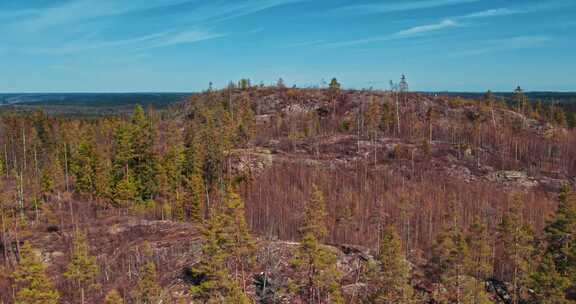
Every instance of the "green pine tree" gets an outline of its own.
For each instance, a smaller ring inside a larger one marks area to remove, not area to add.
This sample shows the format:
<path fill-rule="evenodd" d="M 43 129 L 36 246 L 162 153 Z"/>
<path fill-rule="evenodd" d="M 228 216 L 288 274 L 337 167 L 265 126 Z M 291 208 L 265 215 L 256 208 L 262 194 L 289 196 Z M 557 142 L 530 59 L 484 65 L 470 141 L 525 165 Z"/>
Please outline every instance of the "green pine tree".
<path fill-rule="evenodd" d="M 96 146 L 93 133 L 90 131 L 86 131 L 82 136 L 76 153 L 72 163 L 72 171 L 75 175 L 76 179 L 76 190 L 81 194 L 89 196 L 93 199 L 96 198 L 104 198 L 108 196 L 109 192 L 110 177 L 108 167 L 105 165 L 103 156 Z"/>
<path fill-rule="evenodd" d="M 193 270 L 196 275 L 202 278 L 201 282 L 197 285 L 191 287 L 191 293 L 195 300 L 205 303 L 233 303 L 246 304 L 250 303 L 249 299 L 242 290 L 237 281 L 234 280 L 227 266 L 228 263 L 233 257 L 229 250 L 233 246 L 234 240 L 230 238 L 227 225 L 229 222 L 224 214 L 218 210 L 214 210 L 208 219 L 204 224 L 203 232 L 204 240 L 200 262 L 194 266 Z"/>
<path fill-rule="evenodd" d="M 492 266 L 491 261 L 492 253 L 492 249 L 490 245 L 490 237 L 486 226 L 478 216 L 470 226 L 466 239 L 470 254 L 469 264 L 468 266 L 470 275 L 475 279 L 475 283 L 471 290 L 473 294 L 473 304 L 486 303 L 481 299 L 486 298 L 485 283 L 486 279 L 489 278 L 492 273 Z"/>
<path fill-rule="evenodd" d="M 336 78 L 332 78 L 329 85 L 329 89 L 332 91 L 339 91 L 341 89 L 341 85 Z"/>
<path fill-rule="evenodd" d="M 114 200 L 118 205 L 123 206 L 127 206 L 137 200 L 138 196 L 138 190 L 136 185 L 133 180 L 129 171 L 123 179 L 118 182 L 114 190 Z"/>
<path fill-rule="evenodd" d="M 186 131 L 186 135 L 184 171 L 185 203 L 185 208 L 191 221 L 196 223 L 200 223 L 203 221 L 204 217 L 203 213 L 206 194 L 206 190 L 204 180 L 205 150 L 201 140 L 203 131 L 201 124 L 191 123 Z"/>
<path fill-rule="evenodd" d="M 240 106 L 238 107 L 238 111 L 237 116 L 238 124 L 236 133 L 236 137 L 238 144 L 242 146 L 246 146 L 248 142 L 252 139 L 255 133 L 255 126 L 254 113 L 252 109 L 250 100 L 248 96 L 244 96 L 241 100 Z"/>
<path fill-rule="evenodd" d="M 399 303 L 413 303 L 414 290 L 410 284 L 411 274 L 411 270 L 408 261 L 404 258 L 401 246 L 401 240 L 395 228 L 391 226 L 384 230 L 380 244 L 379 254 L 377 257 L 377 265 L 375 265 L 375 270 L 370 273 L 370 280 L 374 288 L 373 292 L 369 297 L 370 303 L 380 303 L 384 304 Z"/>
<path fill-rule="evenodd" d="M 204 128 L 203 124 L 193 121 L 186 127 L 185 138 L 185 152 L 184 175 L 189 176 L 196 174 L 203 176 L 204 172 L 205 156 L 205 151 L 202 139 L 204 136 Z"/>
<path fill-rule="evenodd" d="M 15 283 L 15 304 L 57 304 L 59 301 L 59 293 L 54 288 L 52 283 L 45 273 L 45 267 L 38 256 L 37 256 L 29 242 L 26 241 L 20 249 L 20 255 L 18 264 L 12 275 Z"/>
<path fill-rule="evenodd" d="M 176 191 L 176 195 L 174 201 L 173 215 L 175 220 L 182 222 L 186 220 L 185 208 L 185 204 L 183 196 L 181 195 L 179 191 Z"/>
<path fill-rule="evenodd" d="M 306 205 L 304 211 L 304 222 L 301 229 L 302 235 L 311 234 L 319 241 L 323 241 L 327 234 L 328 233 L 325 221 L 327 216 L 326 206 L 323 193 L 316 185 L 312 185 L 312 195 L 310 201 Z"/>
<path fill-rule="evenodd" d="M 131 117 L 131 143 L 133 154 L 133 159 L 132 167 L 134 175 L 134 180 L 138 190 L 138 196 L 144 201 L 152 198 L 157 193 L 156 173 L 155 169 L 157 168 L 156 163 L 157 160 L 153 150 L 154 146 L 154 139 L 152 119 L 145 112 L 141 106 L 137 104 Z"/>
<path fill-rule="evenodd" d="M 530 263 L 534 251 L 533 244 L 533 238 L 531 230 L 527 225 L 522 223 L 521 216 L 523 203 L 519 195 L 512 196 L 512 205 L 503 216 L 498 227 L 498 243 L 502 253 L 503 266 L 508 274 L 508 280 L 511 285 L 512 303 L 517 304 L 523 297 L 527 287 L 530 271 Z"/>
<path fill-rule="evenodd" d="M 186 179 L 185 184 L 186 190 L 185 188 L 186 193 L 185 208 L 189 218 L 191 222 L 197 223 L 201 223 L 204 218 L 203 213 L 205 201 L 206 192 L 203 179 L 200 173 L 194 173 Z"/>
<path fill-rule="evenodd" d="M 305 278 L 293 280 L 291 285 L 298 291 L 303 301 L 310 303 L 343 303 L 339 282 L 341 274 L 336 267 L 337 256 L 326 247 L 320 243 L 327 235 L 327 229 L 325 223 L 327 213 L 323 194 L 317 186 L 313 185 L 312 197 L 305 207 L 304 221 L 302 229 L 303 236 L 299 246 L 295 252 L 291 264 L 300 274 L 304 274 Z"/>
<path fill-rule="evenodd" d="M 529 101 L 527 97 L 520 86 L 518 86 L 515 90 L 512 99 L 517 108 L 518 112 L 526 114 L 530 112 L 530 105 Z"/>
<path fill-rule="evenodd" d="M 41 181 L 42 197 L 43 195 L 45 201 L 47 201 L 50 196 L 54 191 L 55 183 L 53 175 L 49 167 L 46 167 L 42 169 L 41 176 Z"/>
<path fill-rule="evenodd" d="M 231 186 L 227 191 L 222 212 L 224 220 L 224 232 L 230 238 L 229 247 L 229 252 L 233 261 L 234 266 L 235 280 L 240 282 L 244 290 L 246 283 L 246 269 L 254 263 L 253 259 L 256 248 L 256 243 L 250 232 L 245 219 L 245 215 L 244 202 Z"/>
<path fill-rule="evenodd" d="M 94 191 L 94 176 L 93 172 L 94 152 L 95 148 L 94 146 L 92 132 L 87 131 L 82 134 L 82 136 L 76 152 L 73 159 L 71 168 L 76 178 L 76 191 L 81 194 L 92 195 Z"/>
<path fill-rule="evenodd" d="M 576 248 L 576 195 L 571 190 L 569 186 L 565 186 L 562 190 L 559 196 L 559 204 L 554 219 L 545 227 L 545 237 L 547 245 L 547 251 L 552 257 L 558 270 L 562 275 L 567 276 L 571 274 L 576 276 L 576 256 L 573 254 Z"/>
<path fill-rule="evenodd" d="M 474 278 L 468 275 L 468 267 L 471 263 L 469 246 L 459 224 L 459 211 L 456 207 L 458 206 L 457 201 L 451 200 L 448 210 L 445 215 L 444 226 L 437 236 L 436 240 L 431 249 L 431 256 L 428 262 L 427 269 L 430 276 L 437 282 L 442 283 L 445 289 L 436 290 L 434 296 L 436 300 L 442 303 L 462 303 L 466 299 L 471 298 L 471 293 L 470 284 L 474 282 Z"/>
<path fill-rule="evenodd" d="M 546 254 L 540 262 L 536 271 L 531 275 L 531 288 L 533 291 L 533 296 L 535 303 L 544 304 L 564 304 L 575 303 L 575 301 L 566 299 L 566 291 L 570 286 L 570 281 L 567 277 L 563 276 L 556 270 L 556 266 L 553 258 L 550 254 Z"/>
<path fill-rule="evenodd" d="M 166 142 L 167 146 L 167 150 L 162 160 L 162 166 L 167 178 L 167 190 L 173 193 L 177 190 L 182 183 L 185 161 L 185 147 L 179 129 L 175 126 L 169 126 L 170 134 L 167 138 Z"/>
<path fill-rule="evenodd" d="M 77 231 L 75 235 L 71 260 L 67 266 L 67 269 L 64 275 L 67 279 L 71 281 L 79 288 L 80 294 L 80 303 L 84 303 L 85 297 L 85 290 L 95 287 L 95 281 L 99 274 L 100 270 L 95 257 L 90 255 L 89 251 L 89 247 L 84 233 Z"/>
<path fill-rule="evenodd" d="M 157 275 L 156 266 L 153 260 L 152 255 L 152 250 L 149 244 L 146 243 L 144 250 L 147 261 L 140 271 L 140 275 L 135 292 L 135 296 L 137 300 L 137 303 L 148 304 L 156 304 L 160 299 L 162 290 L 158 283 L 157 279 Z"/>
<path fill-rule="evenodd" d="M 559 196 L 559 204 L 554 219 L 544 228 L 544 236 L 546 243 L 543 260 L 535 272 L 532 277 L 533 287 L 535 291 L 535 296 L 541 303 L 553 303 L 552 300 L 558 301 L 558 303 L 566 303 L 566 298 L 567 291 L 576 288 L 576 196 L 571 190 L 569 186 L 564 186 Z"/>
<path fill-rule="evenodd" d="M 120 122 L 114 129 L 114 133 L 113 137 L 114 141 L 114 157 L 113 162 L 115 173 L 114 177 L 116 181 L 122 180 L 125 175 L 128 171 L 133 165 L 135 156 L 133 147 L 132 142 L 132 130 L 130 125 L 125 122 Z"/>

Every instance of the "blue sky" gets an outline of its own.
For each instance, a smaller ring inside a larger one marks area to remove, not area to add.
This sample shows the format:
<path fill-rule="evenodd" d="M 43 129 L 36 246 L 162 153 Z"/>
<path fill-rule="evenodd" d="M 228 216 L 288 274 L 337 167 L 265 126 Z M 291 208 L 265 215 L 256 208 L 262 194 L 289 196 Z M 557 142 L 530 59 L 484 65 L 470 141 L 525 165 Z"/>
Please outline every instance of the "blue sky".
<path fill-rule="evenodd" d="M 386 88 L 390 80 L 406 74 L 413 90 L 487 91 L 509 91 L 519 84 L 527 90 L 551 90 L 576 91 L 576 0 L 384 0 L 380 1 L 352 0 L 85 0 L 0 0 L 0 92 L 124 92 L 147 91 L 193 91 L 207 88 L 211 80 L 215 87 L 222 87 L 229 81 L 246 77 L 257 83 L 273 83 L 281 76 L 289 85 L 320 86 L 334 75 L 348 88 Z"/>

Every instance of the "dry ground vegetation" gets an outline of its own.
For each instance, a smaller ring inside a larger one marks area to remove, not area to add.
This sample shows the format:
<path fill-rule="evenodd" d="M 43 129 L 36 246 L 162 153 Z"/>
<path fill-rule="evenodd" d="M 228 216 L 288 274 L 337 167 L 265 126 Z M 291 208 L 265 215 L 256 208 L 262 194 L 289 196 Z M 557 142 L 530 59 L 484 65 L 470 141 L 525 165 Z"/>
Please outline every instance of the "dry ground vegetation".
<path fill-rule="evenodd" d="M 519 89 L 509 101 L 487 93 L 482 101 L 404 92 L 342 90 L 336 79 L 325 89 L 287 88 L 280 82 L 274 87 L 252 86 L 245 80 L 224 90 L 209 90 L 163 112 L 137 107 L 131 115 L 90 118 L 51 117 L 41 112 L 31 114 L 3 113 L 1 117 L 0 152 L 1 197 L 0 202 L 0 301 L 4 303 L 517 303 L 572 303 L 576 298 L 576 195 L 572 193 L 576 171 L 576 132 L 566 126 L 566 113 L 553 105 L 530 102 Z"/>

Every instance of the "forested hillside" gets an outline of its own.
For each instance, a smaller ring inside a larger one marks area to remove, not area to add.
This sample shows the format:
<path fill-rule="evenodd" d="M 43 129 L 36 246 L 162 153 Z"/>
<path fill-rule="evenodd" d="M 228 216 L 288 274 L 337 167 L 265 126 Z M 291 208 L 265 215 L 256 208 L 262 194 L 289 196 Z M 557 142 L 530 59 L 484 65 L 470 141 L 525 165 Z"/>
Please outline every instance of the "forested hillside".
<path fill-rule="evenodd" d="M 288 88 L 280 81 L 275 87 L 251 86 L 246 80 L 222 90 L 209 90 L 161 111 L 137 106 L 131 114 L 85 118 L 5 111 L 1 113 L 0 154 L 0 250 L 0 302 L 9 303 L 519 303 L 571 303 L 576 301 L 576 193 L 576 132 L 573 128 L 574 114 L 552 104 L 532 101 L 519 89 L 508 98 L 485 94 L 482 98 L 466 99 L 452 96 L 395 91 L 343 90 L 335 78 L 328 88 Z"/>

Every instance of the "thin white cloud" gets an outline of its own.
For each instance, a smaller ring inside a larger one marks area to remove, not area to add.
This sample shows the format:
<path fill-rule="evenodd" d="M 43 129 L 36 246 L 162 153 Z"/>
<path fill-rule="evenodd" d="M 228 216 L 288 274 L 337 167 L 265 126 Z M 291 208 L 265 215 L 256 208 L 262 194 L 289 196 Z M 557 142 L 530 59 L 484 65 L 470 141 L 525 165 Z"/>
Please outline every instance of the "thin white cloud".
<path fill-rule="evenodd" d="M 322 45 L 326 47 L 342 47 L 366 44 L 400 39 L 415 36 L 421 36 L 430 33 L 468 25 L 475 19 L 489 18 L 544 11 L 556 9 L 576 5 L 576 4 L 566 1 L 559 0 L 558 2 L 548 5 L 537 4 L 529 6 L 525 6 L 519 9 L 501 8 L 495 8 L 447 18 L 437 23 L 421 25 L 399 31 L 395 33 L 387 35 L 374 36 L 360 39 L 327 43 Z M 350 6 L 336 9 L 341 12 L 358 13 L 390 12 L 437 7 L 476 1 L 441 0 L 435 1 L 429 0 L 427 1 L 406 2 Z M 535 46 L 542 43 L 548 39 L 548 37 L 536 36 L 511 37 L 508 41 L 496 46 L 489 45 L 477 50 L 465 51 L 466 54 L 479 53 L 485 53 L 502 50 L 528 47 Z"/>
<path fill-rule="evenodd" d="M 402 30 L 396 32 L 389 35 L 376 36 L 353 40 L 336 42 L 328 43 L 322 46 L 329 47 L 343 47 L 350 46 L 373 43 L 407 38 L 415 36 L 422 36 L 434 32 L 436 32 L 460 26 L 459 23 L 451 19 L 445 19 L 437 23 L 416 26 Z"/>
<path fill-rule="evenodd" d="M 136 54 L 132 54 L 128 56 L 108 55 L 110 56 L 97 56 L 92 59 L 96 64 L 103 65 L 122 65 L 138 63 L 145 59 L 152 57 L 147 53 L 140 53 Z"/>
<path fill-rule="evenodd" d="M 346 47 L 359 45 L 380 42 L 392 40 L 394 39 L 393 35 L 389 35 L 387 36 L 376 36 L 359 39 L 344 41 L 333 42 L 327 43 L 322 45 L 323 47 L 334 48 Z"/>
<path fill-rule="evenodd" d="M 311 40 L 313 41 L 309 41 L 297 42 L 284 45 L 281 47 L 287 48 L 291 48 L 306 47 L 318 45 L 322 44 L 326 42 L 325 40 Z"/>
<path fill-rule="evenodd" d="M 552 40 L 552 38 L 547 36 L 516 36 L 503 39 L 500 39 L 484 42 L 472 49 L 467 49 L 456 53 L 456 55 L 463 56 L 473 56 L 497 52 L 514 50 L 530 48 L 536 47 L 540 47 L 544 45 Z"/>
<path fill-rule="evenodd" d="M 143 49 L 164 47 L 181 44 L 198 42 L 222 37 L 227 35 L 203 30 L 182 30 L 183 24 L 185 28 L 213 28 L 218 23 L 281 6 L 309 0 L 240 0 L 231 2 L 223 0 L 158 0 L 136 1 L 101 0 L 70 0 L 41 10 L 23 10 L 15 12 L 7 12 L 0 10 L 0 20 L 7 20 L 0 30 L 0 35 L 10 42 L 12 49 L 27 53 L 56 55 L 63 54 L 70 54 L 99 49 L 126 48 Z M 158 18 L 168 11 L 172 16 L 161 23 L 156 22 L 145 24 L 135 33 L 123 33 L 130 38 L 123 39 L 103 38 L 102 33 L 109 33 L 126 22 L 124 16 L 136 14 L 146 12 L 147 18 Z M 154 17 L 150 10 L 159 10 L 159 14 Z M 62 42 L 61 39 L 70 40 L 72 36 L 72 42 Z M 19 15 L 23 18 L 12 18 Z"/>
<path fill-rule="evenodd" d="M 85 22 L 97 18 L 115 16 L 146 10 L 158 8 L 185 3 L 190 0 L 158 0 L 136 1 L 98 0 L 71 0 L 60 5 L 33 12 L 28 12 L 28 17 L 16 23 L 14 27 L 25 29 L 32 31 L 44 30 L 54 26 L 71 24 L 79 22 Z"/>
<path fill-rule="evenodd" d="M 205 5 L 197 7 L 187 15 L 187 17 L 197 21 L 211 23 L 216 23 L 249 15 L 258 13 L 270 9 L 285 5 L 308 1 L 311 0 L 265 0 L 221 1 L 212 0 Z"/>
<path fill-rule="evenodd" d="M 386 13 L 393 12 L 414 10 L 435 8 L 454 5 L 477 2 L 480 0 L 433 0 L 409 1 L 403 0 L 405 1 L 397 1 L 394 3 L 382 3 L 366 4 L 345 6 L 332 10 L 332 13 L 350 15 L 360 15 L 380 13 Z"/>
<path fill-rule="evenodd" d="M 198 30 L 192 30 L 188 31 L 169 31 L 151 34 L 122 40 L 104 41 L 77 41 L 73 43 L 52 47 L 31 50 L 31 53 L 37 54 L 56 55 L 62 55 L 90 51 L 100 49 L 128 47 L 135 49 L 148 49 L 172 46 L 182 44 L 189 44 L 214 39 L 225 36 L 226 35 Z"/>
<path fill-rule="evenodd" d="M 438 23 L 425 25 L 417 26 L 404 30 L 400 31 L 395 34 L 398 36 L 408 36 L 420 34 L 437 31 L 445 29 L 459 26 L 458 23 L 450 19 L 445 19 Z"/>
<path fill-rule="evenodd" d="M 208 40 L 219 38 L 225 36 L 224 34 L 221 34 L 204 31 L 196 30 L 190 30 L 192 31 L 178 32 L 165 35 L 159 39 L 157 39 L 144 48 L 153 48 L 171 46 L 181 44 L 188 44 Z"/>
<path fill-rule="evenodd" d="M 454 19 L 472 19 L 485 18 L 506 16 L 522 14 L 535 13 L 541 13 L 543 12 L 557 10 L 569 7 L 575 6 L 576 4 L 573 0 L 565 1 L 567 0 L 555 0 L 557 1 L 543 2 L 537 3 L 529 5 L 525 5 L 514 9 L 502 7 L 500 8 L 496 8 L 475 12 L 462 16 L 454 17 Z"/>
<path fill-rule="evenodd" d="M 55 26 L 82 23 L 105 17 L 111 17 L 158 9 L 172 8 L 191 3 L 197 4 L 192 8 L 178 12 L 187 17 L 190 22 L 219 22 L 255 13 L 283 5 L 311 0 L 249 0 L 227 1 L 213 0 L 205 1 L 183 0 L 163 0 L 129 1 L 107 0 L 71 0 L 61 4 L 40 10 L 0 11 L 0 18 L 19 16 L 24 17 L 13 24 L 12 29 L 26 29 L 31 31 L 45 30 Z"/>
<path fill-rule="evenodd" d="M 482 18 L 495 17 L 512 15 L 521 13 L 523 11 L 509 9 L 507 8 L 498 8 L 494 9 L 491 9 L 477 12 L 462 16 L 461 18 L 470 19 L 478 18 Z"/>

